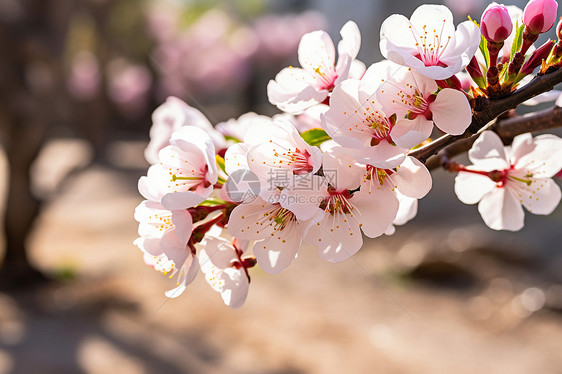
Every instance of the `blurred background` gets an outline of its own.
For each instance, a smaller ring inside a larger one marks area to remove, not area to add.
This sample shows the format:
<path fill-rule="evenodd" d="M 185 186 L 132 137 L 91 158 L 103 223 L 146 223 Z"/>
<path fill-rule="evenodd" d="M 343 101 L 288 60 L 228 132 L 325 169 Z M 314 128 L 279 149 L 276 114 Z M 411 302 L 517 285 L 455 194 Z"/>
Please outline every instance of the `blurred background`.
<path fill-rule="evenodd" d="M 226 307 L 200 276 L 181 298 L 167 301 L 162 292 L 172 287 L 167 278 L 147 267 L 133 242 L 137 230 L 132 211 L 142 199 L 135 186 L 148 167 L 143 155 L 153 110 L 172 94 L 202 111 L 215 124 L 248 111 L 271 115 L 278 111 L 267 102 L 266 85 L 284 66 L 297 65 L 296 49 L 303 33 L 326 28 L 337 43 L 339 29 L 350 18 L 358 23 L 363 39 L 359 58 L 368 65 L 379 60 L 378 33 L 382 21 L 392 13 L 411 14 L 422 1 L 362 0 L 215 0 L 0 0 L 0 188 L 2 217 L 0 283 L 0 373 L 261 373 L 265 374 L 338 373 L 562 373 L 562 208 L 546 218 L 527 214 L 525 228 L 519 233 L 497 233 L 485 227 L 475 207 L 461 204 L 453 194 L 453 176 L 441 171 L 434 172 L 434 189 L 421 202 L 418 216 L 394 235 L 366 241 L 363 249 L 352 259 L 338 265 L 320 261 L 314 248 L 304 247 L 291 267 L 276 277 L 253 268 L 249 298 L 243 308 L 234 312 Z M 446 1 L 460 23 L 469 13 L 477 20 L 488 3 L 483 0 Z"/>

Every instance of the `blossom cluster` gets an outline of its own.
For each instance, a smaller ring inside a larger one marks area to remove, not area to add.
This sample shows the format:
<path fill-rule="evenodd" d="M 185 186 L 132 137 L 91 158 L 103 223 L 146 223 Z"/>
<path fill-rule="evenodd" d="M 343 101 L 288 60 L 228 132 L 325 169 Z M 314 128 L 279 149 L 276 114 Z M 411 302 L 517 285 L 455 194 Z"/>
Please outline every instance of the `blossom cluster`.
<path fill-rule="evenodd" d="M 361 41 L 360 30 L 351 20 L 340 29 L 341 39 L 336 46 L 325 31 L 314 31 L 303 36 L 298 48 L 299 67 L 286 67 L 267 86 L 269 101 L 284 112 L 271 118 L 252 113 L 213 126 L 203 114 L 176 97 L 171 97 L 154 112 L 150 140 L 145 156 L 152 165 L 137 187 L 145 200 L 135 210 L 140 236 L 134 243 L 143 251 L 146 264 L 176 280 L 176 287 L 165 294 L 169 297 L 178 297 L 201 270 L 212 289 L 220 293 L 225 304 L 235 308 L 242 306 L 248 293 L 250 269 L 257 264 L 267 273 L 278 273 L 289 266 L 305 243 L 317 248 L 320 258 L 332 262 L 344 261 L 361 249 L 364 235 L 370 238 L 393 234 L 396 225 L 403 225 L 417 215 L 417 202 L 432 189 L 432 177 L 424 164 L 408 153 L 429 140 L 433 133 L 464 135 L 472 121 L 474 102 L 478 97 L 496 97 L 510 92 L 538 66 L 555 66 L 561 61 L 554 47 L 538 56 L 530 50 L 529 37 L 553 27 L 556 1 L 532 0 L 524 11 L 510 11 L 502 5 L 492 4 L 484 13 L 481 26 L 469 19 L 455 27 L 451 12 L 443 5 L 422 5 L 408 18 L 394 14 L 382 23 L 379 48 L 386 59 L 368 66 L 357 59 Z M 515 138 L 512 146 L 505 148 L 495 132 L 483 132 L 469 153 L 473 166 L 452 163 L 448 168 L 458 174 L 454 188 L 460 200 L 470 205 L 479 202 L 479 210 L 486 224 L 494 229 L 519 230 L 523 224 L 522 205 L 535 214 L 550 214 L 560 201 L 560 188 L 550 179 L 562 169 L 562 139 L 552 135 L 522 135 Z M 462 85 L 466 77 L 473 77 L 471 86 Z M 523 26 L 515 36 L 512 24 Z M 510 50 L 503 59 L 502 48 Z"/>

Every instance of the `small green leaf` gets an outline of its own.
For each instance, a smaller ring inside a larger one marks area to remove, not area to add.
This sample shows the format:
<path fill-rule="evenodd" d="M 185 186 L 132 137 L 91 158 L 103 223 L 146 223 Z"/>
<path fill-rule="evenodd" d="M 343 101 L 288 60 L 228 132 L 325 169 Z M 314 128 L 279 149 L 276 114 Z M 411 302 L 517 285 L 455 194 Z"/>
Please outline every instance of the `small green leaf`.
<path fill-rule="evenodd" d="M 488 68 L 490 59 L 489 53 L 487 45 L 487 42 L 483 35 L 481 35 L 480 47 L 479 45 L 479 47 L 482 54 L 484 56 L 486 68 Z"/>
<path fill-rule="evenodd" d="M 304 132 L 300 135 L 309 145 L 314 146 L 318 146 L 325 142 L 326 141 L 331 140 L 331 138 L 324 130 L 319 128 L 315 128 Z"/>
<path fill-rule="evenodd" d="M 235 143 L 240 143 L 241 141 L 241 140 L 232 136 L 228 135 L 224 135 L 225 140 L 234 142 Z"/>
<path fill-rule="evenodd" d="M 224 158 L 218 155 L 216 155 L 216 161 L 218 166 L 222 171 L 226 173 L 225 168 L 225 162 Z"/>
<path fill-rule="evenodd" d="M 525 25 L 523 24 L 519 26 L 519 21 L 517 21 L 516 26 L 516 31 L 513 42 L 510 54 L 510 60 L 512 60 L 514 55 L 520 48 L 522 44 L 523 30 L 524 32 Z"/>
<path fill-rule="evenodd" d="M 226 204 L 226 201 L 216 198 L 210 198 L 208 199 L 207 199 L 200 204 L 198 205 L 203 206 L 214 206 Z"/>

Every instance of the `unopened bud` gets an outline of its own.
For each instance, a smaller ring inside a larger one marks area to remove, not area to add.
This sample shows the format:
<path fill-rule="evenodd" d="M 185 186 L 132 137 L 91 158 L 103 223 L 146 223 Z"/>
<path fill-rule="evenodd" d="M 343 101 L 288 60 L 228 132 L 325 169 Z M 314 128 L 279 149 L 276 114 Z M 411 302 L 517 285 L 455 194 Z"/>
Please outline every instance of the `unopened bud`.
<path fill-rule="evenodd" d="M 481 21 L 481 32 L 486 40 L 493 43 L 497 43 L 505 41 L 511 33 L 513 28 L 512 22 L 507 9 L 505 6 L 496 3 L 492 3 L 487 7 L 482 16 Z"/>
<path fill-rule="evenodd" d="M 524 10 L 524 23 L 529 33 L 536 35 L 548 31 L 554 24 L 557 14 L 557 9 L 558 3 L 554 0 L 530 0 Z"/>
<path fill-rule="evenodd" d="M 549 40 L 531 54 L 521 69 L 519 73 L 521 75 L 527 75 L 532 73 L 535 68 L 541 65 L 543 60 L 547 59 L 554 45 L 554 40 Z"/>

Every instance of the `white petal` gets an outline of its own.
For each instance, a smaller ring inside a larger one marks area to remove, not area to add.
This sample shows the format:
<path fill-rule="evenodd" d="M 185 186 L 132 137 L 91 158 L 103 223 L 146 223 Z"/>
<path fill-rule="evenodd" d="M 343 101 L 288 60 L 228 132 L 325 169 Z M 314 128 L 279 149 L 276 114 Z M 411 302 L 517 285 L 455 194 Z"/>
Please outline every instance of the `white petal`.
<path fill-rule="evenodd" d="M 323 170 L 327 180 L 337 191 L 342 191 L 348 189 L 355 189 L 360 185 L 365 169 L 364 165 L 358 165 L 354 152 L 346 148 L 339 146 L 333 146 L 325 151 L 323 159 Z"/>
<path fill-rule="evenodd" d="M 361 131 L 364 118 L 358 111 L 363 106 L 359 103 L 358 96 L 358 90 L 360 81 L 356 80 L 348 79 L 334 88 L 330 101 L 330 108 L 321 118 L 323 128 L 335 141 L 344 146 L 350 148 L 363 148 L 369 145 L 372 137 L 370 130 Z"/>
<path fill-rule="evenodd" d="M 237 143 L 230 146 L 227 150 L 225 154 L 225 169 L 227 174 L 231 174 L 237 170 L 244 170 L 249 168 L 247 161 L 247 155 L 250 145 L 246 143 Z"/>
<path fill-rule="evenodd" d="M 405 65 L 404 63 L 403 54 L 395 53 L 403 48 L 408 56 L 414 54 L 418 51 L 415 45 L 417 41 L 409 28 L 411 25 L 409 20 L 402 15 L 394 14 L 386 19 L 381 26 L 380 35 L 380 46 L 381 54 L 386 58 L 401 65 Z"/>
<path fill-rule="evenodd" d="M 231 213 L 227 229 L 229 233 L 239 239 L 247 239 L 251 240 L 263 239 L 271 235 L 275 228 L 275 222 L 271 216 L 272 211 L 277 207 L 267 203 L 258 197 L 255 201 L 245 204 L 241 204 L 235 208 Z"/>
<path fill-rule="evenodd" d="M 262 241 L 256 242 L 253 248 L 254 254 L 261 268 L 268 273 L 275 274 L 280 272 L 290 265 L 292 261 L 296 256 L 302 241 L 304 231 L 302 223 L 295 222 L 287 225 L 282 231 L 277 231 L 274 236 L 271 236 Z"/>
<path fill-rule="evenodd" d="M 414 120 L 404 119 L 399 119 L 396 123 L 391 132 L 392 139 L 396 144 L 397 146 L 409 149 L 421 143 L 430 137 L 433 127 L 433 122 L 427 119 L 423 116 L 417 116 Z"/>
<path fill-rule="evenodd" d="M 204 246 L 204 250 L 209 260 L 212 264 L 220 269 L 224 269 L 231 266 L 232 261 L 237 260 L 236 250 L 235 249 L 231 242 L 221 237 L 205 236 L 204 240 L 200 243 Z"/>
<path fill-rule="evenodd" d="M 523 206 L 531 213 L 541 215 L 549 215 L 555 210 L 559 203 L 561 198 L 561 193 L 560 188 L 552 179 L 548 178 L 546 179 L 534 179 L 530 186 L 528 186 L 520 182 L 514 181 L 508 181 L 509 188 L 512 188 L 522 202 Z M 514 190 L 512 186 L 517 186 Z"/>
<path fill-rule="evenodd" d="M 524 212 L 520 202 L 507 188 L 496 188 L 484 196 L 477 207 L 486 225 L 495 230 L 500 230 L 519 231 L 524 225 Z"/>
<path fill-rule="evenodd" d="M 338 45 L 338 52 L 339 56 L 347 54 L 352 60 L 356 58 L 360 48 L 361 42 L 361 36 L 360 31 L 356 23 L 352 21 L 348 21 L 342 28 L 340 31 L 342 38 Z"/>
<path fill-rule="evenodd" d="M 395 168 L 403 162 L 408 149 L 393 145 L 383 139 L 379 144 L 358 152 L 356 157 L 359 162 L 375 166 L 376 167 L 384 169 L 388 169 Z"/>
<path fill-rule="evenodd" d="M 439 92 L 435 101 L 430 104 L 430 109 L 433 115 L 433 120 L 438 128 L 447 133 L 454 135 L 458 135 L 463 134 L 472 121 L 472 111 L 468 100 L 463 92 L 454 89 L 446 88 Z"/>
<path fill-rule="evenodd" d="M 324 31 L 319 30 L 304 35 L 300 42 L 298 50 L 298 57 L 300 65 L 306 70 L 311 73 L 314 73 L 315 69 L 320 68 L 325 71 L 334 69 L 335 61 L 335 51 L 333 42 L 328 34 Z"/>
<path fill-rule="evenodd" d="M 384 234 L 387 229 L 395 219 L 399 206 L 398 200 L 396 196 L 388 186 L 381 186 L 376 183 L 369 181 L 362 184 L 360 191 L 356 192 L 351 200 L 356 209 L 354 211 L 359 222 L 360 222 L 363 233 L 370 238 L 374 238 Z"/>
<path fill-rule="evenodd" d="M 496 188 L 496 183 L 486 176 L 468 172 L 464 172 L 460 171 L 455 179 L 454 189 L 456 194 L 460 201 L 466 204 L 475 204 L 481 200 L 486 195 Z"/>
<path fill-rule="evenodd" d="M 525 170 L 531 172 L 535 177 L 546 178 L 551 177 L 558 173 L 562 168 L 562 139 L 552 134 L 546 134 L 535 137 L 533 140 L 535 146 L 533 150 L 523 156 L 521 151 L 514 148 L 515 161 L 516 161 L 515 168 Z M 516 141 L 518 137 L 514 140 L 515 144 L 520 144 Z"/>
<path fill-rule="evenodd" d="M 331 262 L 340 262 L 345 260 L 352 256 L 361 248 L 363 241 L 359 224 L 357 218 L 350 214 L 333 214 L 325 213 L 323 218 L 320 222 L 311 225 L 305 236 L 305 240 L 318 248 L 320 257 Z"/>
<path fill-rule="evenodd" d="M 247 297 L 249 286 L 248 279 L 244 271 L 240 269 L 229 268 L 224 271 L 223 276 L 224 284 L 221 291 L 221 296 L 225 305 L 226 305 L 234 309 L 240 308 L 244 303 Z"/>
<path fill-rule="evenodd" d="M 296 68 L 286 68 L 276 75 L 275 80 L 271 80 L 267 86 L 267 92 L 269 101 L 283 111 L 292 114 L 300 114 L 309 107 L 320 103 L 324 101 L 328 95 L 328 90 L 316 90 L 313 86 L 315 83 L 314 77 L 308 72 L 302 69 Z"/>
<path fill-rule="evenodd" d="M 184 192 L 168 193 L 162 197 L 161 202 L 164 207 L 169 210 L 179 210 L 194 207 L 201 203 L 209 196 L 212 191 L 212 186 L 210 186 L 203 190 L 201 194 L 189 191 Z"/>
<path fill-rule="evenodd" d="M 404 161 L 397 169 L 397 171 L 388 178 L 389 180 L 400 193 L 409 197 L 418 199 L 422 198 L 431 190 L 432 184 L 432 180 L 431 175 L 426 167 L 418 160 L 412 157 L 407 157 Z"/>
<path fill-rule="evenodd" d="M 494 159 L 498 161 L 498 165 L 497 169 L 504 169 L 509 168 L 503 144 L 498 135 L 491 131 L 484 131 L 477 140 L 476 140 L 468 154 L 470 161 L 474 164 L 480 163 L 488 159 Z"/>
<path fill-rule="evenodd" d="M 395 218 L 392 225 L 402 225 L 406 223 L 415 217 L 417 213 L 418 205 L 418 200 L 401 194 L 400 193 L 396 193 L 399 203 L 399 208 Z M 388 234 L 385 232 L 386 235 L 390 235 Z"/>
<path fill-rule="evenodd" d="M 294 213 L 298 220 L 308 220 L 322 210 L 319 207 L 325 196 L 328 185 L 328 181 L 324 178 L 317 175 L 308 174 L 304 175 L 294 175 L 291 179 L 288 186 L 280 192 L 279 202 L 282 207 L 289 210 Z M 325 174 L 328 169 L 324 169 Z"/>

